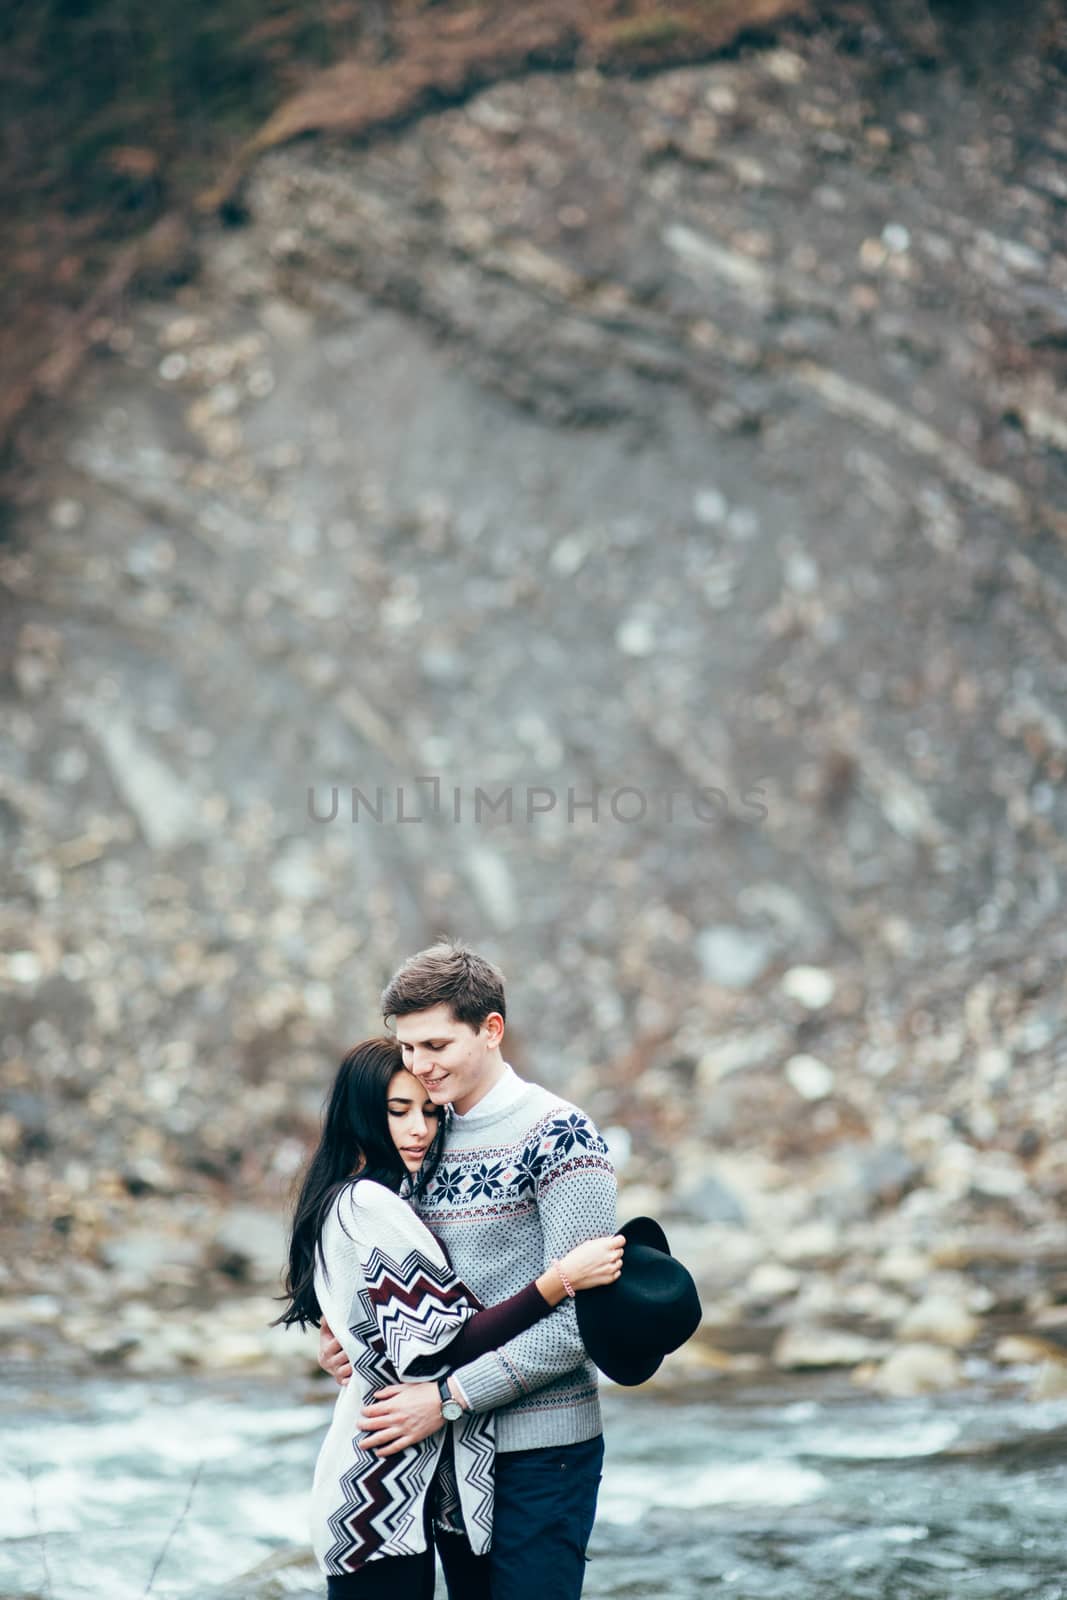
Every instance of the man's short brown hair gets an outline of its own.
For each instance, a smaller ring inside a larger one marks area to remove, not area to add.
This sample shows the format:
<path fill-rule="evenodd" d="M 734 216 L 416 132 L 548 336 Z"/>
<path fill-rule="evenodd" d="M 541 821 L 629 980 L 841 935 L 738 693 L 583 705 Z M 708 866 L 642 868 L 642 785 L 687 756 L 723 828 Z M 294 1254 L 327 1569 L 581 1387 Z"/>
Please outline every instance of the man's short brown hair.
<path fill-rule="evenodd" d="M 477 1033 L 489 1014 L 495 1012 L 506 1018 L 503 973 L 492 963 L 458 942 L 444 940 L 408 958 L 400 967 L 382 993 L 381 1006 L 387 1022 L 396 1017 L 429 1009 L 441 1003 L 449 1004 L 455 1021 L 465 1023 Z"/>

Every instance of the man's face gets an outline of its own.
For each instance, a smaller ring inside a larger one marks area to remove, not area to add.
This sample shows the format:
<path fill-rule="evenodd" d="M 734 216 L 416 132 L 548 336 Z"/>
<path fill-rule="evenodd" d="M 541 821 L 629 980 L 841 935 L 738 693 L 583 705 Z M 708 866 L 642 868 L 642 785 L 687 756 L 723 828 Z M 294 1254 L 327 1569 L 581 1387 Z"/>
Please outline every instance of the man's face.
<path fill-rule="evenodd" d="M 404 1067 L 420 1081 L 432 1101 L 440 1106 L 451 1102 L 461 1115 L 478 1101 L 490 1085 L 500 1065 L 499 1043 L 503 1033 L 503 1021 L 497 1013 L 490 1013 L 477 1034 L 468 1024 L 456 1021 L 447 1002 L 428 1009 L 398 1016 L 395 1023 L 395 1035 L 401 1046 Z"/>

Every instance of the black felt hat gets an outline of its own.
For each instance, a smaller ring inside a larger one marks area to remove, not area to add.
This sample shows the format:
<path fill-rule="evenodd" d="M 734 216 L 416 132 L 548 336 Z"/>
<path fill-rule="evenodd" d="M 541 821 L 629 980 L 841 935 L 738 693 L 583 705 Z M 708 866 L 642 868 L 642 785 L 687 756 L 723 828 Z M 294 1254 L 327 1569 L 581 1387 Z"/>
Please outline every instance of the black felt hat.
<path fill-rule="evenodd" d="M 695 1284 L 688 1270 L 672 1256 L 663 1230 L 652 1218 L 638 1217 L 619 1229 L 627 1240 L 620 1277 L 612 1284 L 577 1292 L 575 1303 L 578 1325 L 588 1356 L 605 1375 L 622 1386 L 636 1386 L 651 1377 L 667 1355 L 690 1339 L 702 1319 L 702 1311 Z"/>

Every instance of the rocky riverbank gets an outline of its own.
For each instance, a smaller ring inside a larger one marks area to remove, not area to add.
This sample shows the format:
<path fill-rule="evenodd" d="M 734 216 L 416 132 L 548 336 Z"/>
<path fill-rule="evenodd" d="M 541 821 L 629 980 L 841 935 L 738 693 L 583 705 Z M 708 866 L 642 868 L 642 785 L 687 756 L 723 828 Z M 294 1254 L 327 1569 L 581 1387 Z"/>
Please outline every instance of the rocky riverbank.
<path fill-rule="evenodd" d="M 1027 1357 L 1051 1387 L 1067 1306 L 1064 934 L 1067 422 L 1061 405 L 1067 272 L 1059 159 L 1067 143 L 1062 57 L 1021 58 L 1007 81 L 890 65 L 819 31 L 784 31 L 774 45 L 632 82 L 585 70 L 508 82 L 367 146 L 309 142 L 266 155 L 248 177 L 245 220 L 208 232 L 201 276 L 98 327 L 98 356 L 40 438 L 38 476 L 4 550 L 3 1031 L 4 1336 L 10 1355 L 161 1369 L 309 1359 L 306 1345 L 267 1333 L 284 1206 L 340 1049 L 376 1024 L 375 996 L 398 956 L 448 927 L 487 947 L 510 975 L 509 1057 L 613 1128 L 627 1212 L 655 1211 L 702 1281 L 706 1335 L 669 1369 L 686 1375 L 839 1362 L 890 1392 L 967 1380 L 969 1354 Z"/>

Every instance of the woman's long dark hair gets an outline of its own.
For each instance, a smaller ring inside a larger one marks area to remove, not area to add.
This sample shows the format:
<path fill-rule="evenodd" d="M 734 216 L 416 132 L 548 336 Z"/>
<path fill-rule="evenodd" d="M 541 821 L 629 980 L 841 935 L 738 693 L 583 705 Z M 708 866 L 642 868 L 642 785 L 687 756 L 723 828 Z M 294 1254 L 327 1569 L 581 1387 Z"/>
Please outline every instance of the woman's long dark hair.
<path fill-rule="evenodd" d="M 399 1045 L 395 1039 L 383 1037 L 365 1040 L 351 1048 L 341 1063 L 326 1102 L 321 1138 L 306 1170 L 294 1211 L 285 1288 L 289 1304 L 273 1325 L 320 1324 L 322 1314 L 314 1286 L 316 1254 L 320 1260 L 323 1225 L 338 1194 L 348 1185 L 368 1178 L 397 1192 L 408 1173 L 391 1137 L 387 1106 L 389 1083 L 403 1064 Z M 446 1117 L 442 1113 L 434 1138 L 412 1189 L 416 1196 L 423 1192 L 440 1159 Z"/>

